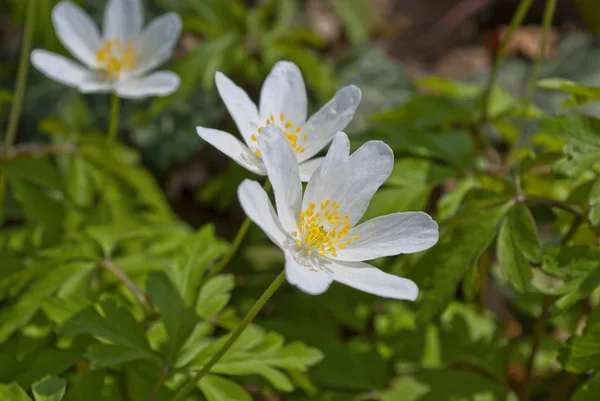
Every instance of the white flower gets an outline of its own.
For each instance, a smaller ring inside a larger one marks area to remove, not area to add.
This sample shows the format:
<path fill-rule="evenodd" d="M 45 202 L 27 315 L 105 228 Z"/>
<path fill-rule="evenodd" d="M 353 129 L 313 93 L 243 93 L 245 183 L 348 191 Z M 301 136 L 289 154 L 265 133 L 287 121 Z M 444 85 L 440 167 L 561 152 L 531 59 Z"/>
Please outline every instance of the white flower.
<path fill-rule="evenodd" d="M 336 132 L 343 130 L 351 120 L 360 102 L 362 92 L 355 86 L 347 86 L 338 91 L 331 100 L 307 120 L 307 98 L 305 86 L 300 70 L 294 63 L 284 61 L 276 63 L 266 79 L 261 91 L 258 109 L 245 92 L 222 73 L 217 72 L 215 78 L 218 91 L 244 140 L 246 145 L 230 134 L 219 130 L 197 127 L 198 135 L 248 170 L 259 175 L 267 175 L 258 144 L 258 139 L 263 128 L 272 125 L 280 127 L 284 132 L 294 150 L 295 158 L 300 165 L 300 174 L 303 181 L 307 181 L 311 174 L 322 161 L 322 158 L 310 160 L 332 140 Z"/>
<path fill-rule="evenodd" d="M 304 196 L 297 164 L 293 159 L 294 153 L 281 131 L 276 126 L 263 129 L 258 141 L 268 175 L 273 187 L 277 209 L 276 213 L 266 193 L 256 181 L 246 180 L 238 187 L 238 197 L 245 212 L 285 253 L 285 270 L 288 281 L 307 293 L 316 295 L 325 292 L 333 280 L 363 291 L 389 298 L 415 300 L 419 290 L 414 282 L 384 272 L 361 261 L 385 256 L 422 251 L 434 245 L 438 239 L 438 226 L 427 214 L 420 212 L 395 213 L 379 217 L 357 225 L 374 194 L 389 176 L 393 167 L 393 151 L 381 141 L 369 141 L 351 155 L 348 137 L 342 132 L 337 134 L 321 166 L 314 172 L 307 185 Z"/>
<path fill-rule="evenodd" d="M 181 31 L 181 19 L 176 13 L 168 13 L 152 21 L 146 29 L 142 30 L 143 12 L 140 0 L 109 0 L 105 8 L 102 34 L 89 16 L 75 4 L 68 2 L 61 2 L 55 6 L 52 12 L 52 20 L 58 37 L 62 43 L 82 65 L 60 55 L 43 50 L 37 49 L 32 52 L 31 59 L 34 66 L 48 77 L 66 85 L 78 88 L 83 93 L 97 93 L 116 92 L 120 98 L 140 98 L 152 96 L 165 96 L 176 90 L 180 83 L 179 75 L 169 71 L 160 71 L 145 75 L 150 71 L 162 64 L 169 58 Z"/>

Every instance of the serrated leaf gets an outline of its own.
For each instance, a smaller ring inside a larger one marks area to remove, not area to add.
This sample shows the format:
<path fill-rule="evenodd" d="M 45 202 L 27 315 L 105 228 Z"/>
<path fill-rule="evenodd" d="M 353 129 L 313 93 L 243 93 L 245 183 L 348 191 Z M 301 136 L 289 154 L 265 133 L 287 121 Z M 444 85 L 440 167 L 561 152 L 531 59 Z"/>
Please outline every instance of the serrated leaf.
<path fill-rule="evenodd" d="M 147 291 L 153 302 L 157 306 L 159 310 L 167 332 L 169 340 L 169 363 L 172 363 L 172 359 L 174 358 L 191 334 L 198 321 L 191 308 L 186 307 L 180 294 L 168 278 L 161 272 L 152 272 L 148 275 L 147 286 Z"/>
<path fill-rule="evenodd" d="M 212 375 L 207 375 L 198 383 L 198 387 L 204 394 L 208 401 L 252 401 L 252 398 L 246 390 L 238 384 L 230 380 L 220 376 Z"/>
<path fill-rule="evenodd" d="M 423 324 L 429 322 L 432 317 L 444 310 L 455 295 L 455 291 L 463 275 L 476 263 L 480 256 L 490 244 L 495 236 L 501 221 L 512 204 L 507 202 L 499 205 L 483 209 L 472 209 L 464 210 L 441 226 L 440 233 L 441 241 L 421 258 L 414 268 L 415 276 L 411 277 L 424 289 L 428 289 L 417 313 L 417 324 Z"/>
<path fill-rule="evenodd" d="M 196 313 L 201 317 L 207 319 L 216 315 L 227 305 L 231 296 L 231 292 L 235 286 L 233 275 L 229 274 L 225 275 L 219 275 L 207 281 L 201 289 L 196 306 Z"/>
<path fill-rule="evenodd" d="M 508 211 L 506 218 L 502 222 L 498 236 L 497 249 L 497 255 L 502 269 L 504 270 L 514 286 L 520 291 L 525 292 L 529 287 L 529 283 L 533 276 L 533 271 L 525 256 L 528 255 L 538 260 L 541 258 L 535 225 L 528 209 L 524 205 L 516 204 Z"/>
<path fill-rule="evenodd" d="M 26 392 L 22 389 L 15 383 L 9 384 L 0 384 L 0 401 L 31 401 Z"/>
<path fill-rule="evenodd" d="M 32 390 L 36 401 L 60 401 L 65 393 L 67 384 L 65 380 L 61 378 L 53 377 L 44 380 L 34 385 Z"/>

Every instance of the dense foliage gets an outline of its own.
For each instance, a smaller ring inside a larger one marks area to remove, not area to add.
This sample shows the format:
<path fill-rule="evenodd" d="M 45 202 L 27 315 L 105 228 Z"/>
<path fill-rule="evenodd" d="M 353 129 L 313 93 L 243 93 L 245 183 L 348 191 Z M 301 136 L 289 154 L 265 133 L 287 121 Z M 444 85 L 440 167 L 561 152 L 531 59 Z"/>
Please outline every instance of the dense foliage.
<path fill-rule="evenodd" d="M 177 164 L 205 145 L 195 132 L 195 125 L 234 127 L 214 88 L 214 72 L 224 71 L 254 94 L 272 65 L 282 59 L 294 61 L 304 73 L 314 109 L 345 84 L 355 84 L 363 90 L 363 101 L 349 130 L 354 149 L 370 139 L 384 140 L 396 153 L 393 173 L 371 203 L 363 220 L 396 211 L 428 211 L 440 225 L 440 242 L 428 251 L 374 261 L 380 269 L 417 281 L 421 292 L 416 303 L 382 299 L 334 283 L 327 293 L 313 297 L 284 284 L 231 349 L 197 385 L 189 400 L 228 401 L 268 400 L 495 401 L 515 400 L 592 401 L 600 400 L 600 247 L 600 122 L 596 107 L 600 89 L 560 78 L 530 67 L 531 84 L 524 97 L 495 83 L 465 83 L 430 77 L 412 81 L 384 52 L 360 47 L 369 21 L 355 1 L 339 1 L 348 37 L 355 46 L 340 62 L 318 53 L 326 44 L 302 22 L 299 1 L 270 1 L 249 8 L 243 1 L 153 1 L 148 14 L 176 11 L 184 17 L 184 32 L 203 38 L 190 52 L 175 57 L 170 66 L 184 82 L 171 97 L 123 102 L 118 143 L 107 139 L 108 96 L 83 94 L 50 81 L 36 71 L 31 71 L 19 127 L 20 142 L 0 147 L 0 378 L 0 401 L 128 401 L 167 400 L 216 353 L 247 311 L 282 268 L 283 255 L 253 226 L 238 252 L 222 274 L 210 275 L 211 268 L 228 250 L 235 231 L 225 227 L 218 236 L 211 221 L 242 220 L 234 190 L 249 173 L 230 162 L 204 181 L 194 198 L 203 224 L 189 223 L 176 214 L 158 182 Z M 41 47 L 64 53 L 53 32 L 49 16 L 54 0 L 38 0 L 33 41 Z M 26 1 L 11 2 L 12 19 L 24 25 Z M 14 92 L 2 90 L 3 120 L 7 120 Z M 97 17 L 103 4 L 78 1 Z M 534 88 L 547 102 L 537 107 L 532 101 Z M 16 60 L 10 67 L 11 87 L 16 77 Z"/>

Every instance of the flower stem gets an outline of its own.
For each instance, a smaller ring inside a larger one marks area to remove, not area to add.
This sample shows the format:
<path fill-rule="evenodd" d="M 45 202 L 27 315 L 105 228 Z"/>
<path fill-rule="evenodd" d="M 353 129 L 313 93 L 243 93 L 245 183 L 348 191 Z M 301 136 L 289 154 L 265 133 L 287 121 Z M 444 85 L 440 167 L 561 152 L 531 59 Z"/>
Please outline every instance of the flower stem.
<path fill-rule="evenodd" d="M 208 274 L 206 278 L 206 281 L 215 276 L 229 263 L 237 251 L 251 224 L 251 220 L 247 217 L 246 217 L 239 229 L 234 239 L 230 248 L 227 253 L 219 262 Z M 269 193 L 271 189 L 271 182 L 267 179 L 263 187 L 265 192 Z"/>
<path fill-rule="evenodd" d="M 506 54 L 507 46 L 510 42 L 514 33 L 523 21 L 533 1 L 534 0 L 522 0 L 519 5 L 510 23 L 508 31 L 500 44 L 488 82 L 483 95 L 481 114 L 481 122 L 487 121 L 488 115 L 488 111 L 492 90 L 496 82 L 500 66 Z"/>
<path fill-rule="evenodd" d="M 282 271 L 275 279 L 256 302 L 237 327 L 231 334 L 225 343 L 202 368 L 202 369 L 193 376 L 191 380 L 186 383 L 176 394 L 172 401 L 182 401 L 186 395 L 192 391 L 196 385 L 210 370 L 225 354 L 236 341 L 269 299 L 285 280 L 285 271 Z"/>
<path fill-rule="evenodd" d="M 113 93 L 111 97 L 110 114 L 109 129 L 108 134 L 108 138 L 111 143 L 115 142 L 117 137 L 119 116 L 120 99 L 116 93 Z"/>
<path fill-rule="evenodd" d="M 548 39 L 554 16 L 557 5 L 557 0 L 547 0 L 542 23 L 542 34 L 537 55 L 529 80 L 525 100 L 526 104 L 530 103 L 533 97 L 536 85 L 536 84 L 544 57 Z"/>
<path fill-rule="evenodd" d="M 18 123 L 21 114 L 23 99 L 25 92 L 29 68 L 29 58 L 35 25 L 36 9 L 37 0 L 29 0 L 25 23 L 25 32 L 22 43 L 18 69 L 14 100 L 12 104 L 9 120 L 4 141 L 5 146 L 9 151 L 16 139 Z M 0 171 L 0 226 L 4 219 L 4 212 L 6 193 L 7 190 L 6 185 L 7 183 L 5 174 Z"/>
<path fill-rule="evenodd" d="M 128 289 L 135 297 L 138 301 L 148 316 L 154 314 L 154 308 L 148 297 L 146 295 L 132 280 L 109 259 L 105 259 L 98 262 L 98 265 L 105 268 L 116 276 Z"/>

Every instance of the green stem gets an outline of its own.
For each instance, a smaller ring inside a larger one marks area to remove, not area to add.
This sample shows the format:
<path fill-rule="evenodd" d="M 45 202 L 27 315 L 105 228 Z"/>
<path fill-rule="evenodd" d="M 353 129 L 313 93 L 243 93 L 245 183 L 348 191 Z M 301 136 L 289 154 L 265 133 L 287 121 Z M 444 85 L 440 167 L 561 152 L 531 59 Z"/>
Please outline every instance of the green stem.
<path fill-rule="evenodd" d="M 540 45 L 528 83 L 525 101 L 527 106 L 531 101 L 534 94 L 537 81 L 541 68 L 549 35 L 557 5 L 557 0 L 547 0 L 542 23 L 542 33 Z"/>
<path fill-rule="evenodd" d="M 116 93 L 113 93 L 111 97 L 110 116 L 108 138 L 111 143 L 115 142 L 117 137 L 119 116 L 120 100 Z"/>
<path fill-rule="evenodd" d="M 29 0 L 25 24 L 25 33 L 22 44 L 14 99 L 12 106 L 5 138 L 5 145 L 7 149 L 10 149 L 14 143 L 16 138 L 18 123 L 20 117 L 27 79 L 29 67 L 29 60 L 31 49 L 31 44 L 34 32 L 36 11 L 36 0 Z"/>
<path fill-rule="evenodd" d="M 31 49 L 31 45 L 34 32 L 37 0 L 29 0 L 25 23 L 25 32 L 21 48 L 14 99 L 11 109 L 6 134 L 4 140 L 5 147 L 10 150 L 16 139 L 18 123 L 20 118 L 27 80 L 29 65 L 29 60 Z M 0 171 L 0 225 L 2 225 L 4 218 L 6 194 L 7 190 L 6 186 L 7 182 L 5 174 Z"/>
<path fill-rule="evenodd" d="M 534 0 L 522 0 L 510 23 L 508 31 L 500 44 L 494 64 L 486 87 L 483 96 L 481 115 L 481 122 L 486 122 L 488 117 L 488 111 L 492 90 L 496 82 L 500 66 L 505 56 L 507 46 L 518 27 L 521 25 L 533 1 Z"/>
<path fill-rule="evenodd" d="M 231 260 L 236 253 L 251 224 L 251 220 L 247 217 L 246 217 L 239 229 L 227 253 L 219 262 L 209 273 L 206 278 L 206 281 L 218 274 Z M 263 188 L 268 194 L 271 189 L 271 185 L 269 180 L 267 179 L 263 187 Z"/>
<path fill-rule="evenodd" d="M 190 393 L 196 386 L 196 385 L 210 370 L 225 354 L 236 341 L 269 299 L 285 280 L 285 271 L 282 271 L 275 279 L 256 302 L 237 327 L 231 334 L 225 343 L 202 368 L 201 370 L 194 375 L 192 379 L 185 384 L 176 394 L 172 401 L 182 401 L 186 395 Z"/>

